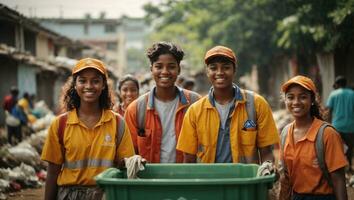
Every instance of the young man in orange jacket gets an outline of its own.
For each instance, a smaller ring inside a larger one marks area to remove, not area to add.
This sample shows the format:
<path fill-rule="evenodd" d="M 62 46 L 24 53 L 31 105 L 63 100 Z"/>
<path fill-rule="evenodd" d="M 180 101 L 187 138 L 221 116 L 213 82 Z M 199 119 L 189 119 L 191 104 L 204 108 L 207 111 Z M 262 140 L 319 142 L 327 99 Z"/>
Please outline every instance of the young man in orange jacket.
<path fill-rule="evenodd" d="M 179 135 L 184 115 L 188 107 L 199 98 L 198 94 L 194 92 L 177 87 L 175 83 L 181 70 L 180 63 L 185 53 L 179 47 L 174 44 L 166 42 L 158 42 L 146 51 L 151 64 L 150 70 L 156 85 L 151 91 L 141 96 L 129 105 L 125 114 L 125 119 L 130 130 L 136 152 L 149 162 L 154 163 L 168 163 L 183 162 L 183 156 L 182 152 L 176 150 L 176 145 Z"/>

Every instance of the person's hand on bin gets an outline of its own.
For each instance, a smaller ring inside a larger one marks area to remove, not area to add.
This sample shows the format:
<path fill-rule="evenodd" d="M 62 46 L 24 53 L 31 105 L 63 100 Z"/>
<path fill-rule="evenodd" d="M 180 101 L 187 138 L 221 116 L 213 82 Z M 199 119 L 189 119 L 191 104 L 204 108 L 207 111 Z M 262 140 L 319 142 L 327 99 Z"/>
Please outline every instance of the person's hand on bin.
<path fill-rule="evenodd" d="M 138 178 L 137 175 L 138 172 L 143 170 L 145 169 L 146 159 L 143 158 L 139 155 L 135 155 L 128 158 L 124 158 L 125 166 L 127 169 L 127 178 L 130 179 L 134 179 Z"/>
<path fill-rule="evenodd" d="M 258 169 L 257 174 L 258 178 L 260 176 L 265 176 L 274 174 L 278 174 L 275 166 L 272 161 L 268 160 L 264 162 L 263 162 Z"/>

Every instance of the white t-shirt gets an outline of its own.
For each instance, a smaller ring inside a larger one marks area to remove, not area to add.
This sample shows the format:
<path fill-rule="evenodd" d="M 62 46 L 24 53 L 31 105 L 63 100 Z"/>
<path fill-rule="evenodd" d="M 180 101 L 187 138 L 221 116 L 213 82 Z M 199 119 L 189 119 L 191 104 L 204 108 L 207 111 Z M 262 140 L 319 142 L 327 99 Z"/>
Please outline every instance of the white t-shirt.
<path fill-rule="evenodd" d="M 230 101 L 230 102 L 224 105 L 219 104 L 216 100 L 215 102 L 215 106 L 219 114 L 220 120 L 220 124 L 223 129 L 225 129 L 226 119 L 227 121 L 230 109 L 234 103 L 234 101 Z"/>
<path fill-rule="evenodd" d="M 165 102 L 158 100 L 155 96 L 155 108 L 158 113 L 162 127 L 162 134 L 160 154 L 160 162 L 163 163 L 175 163 L 176 161 L 176 139 L 175 122 L 176 110 L 178 106 L 179 101 L 179 96 L 177 95 L 175 99 L 171 101 Z"/>

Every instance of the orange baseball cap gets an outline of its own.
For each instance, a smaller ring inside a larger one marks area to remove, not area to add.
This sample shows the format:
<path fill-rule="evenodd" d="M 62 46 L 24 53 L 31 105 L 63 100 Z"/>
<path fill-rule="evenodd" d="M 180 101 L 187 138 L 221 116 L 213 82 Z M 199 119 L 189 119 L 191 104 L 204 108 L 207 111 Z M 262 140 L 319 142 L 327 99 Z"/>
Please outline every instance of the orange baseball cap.
<path fill-rule="evenodd" d="M 211 49 L 207 51 L 204 60 L 207 65 L 207 62 L 210 58 L 218 56 L 222 56 L 227 58 L 232 62 L 235 64 L 236 64 L 236 57 L 234 53 L 231 49 L 224 46 L 216 46 Z"/>
<path fill-rule="evenodd" d="M 97 70 L 107 77 L 108 77 L 108 74 L 104 64 L 102 61 L 92 58 L 86 58 L 79 60 L 76 64 L 72 70 L 72 75 L 73 75 L 83 70 L 88 68 L 92 68 Z"/>
<path fill-rule="evenodd" d="M 303 76 L 299 75 L 292 78 L 282 85 L 281 88 L 282 92 L 284 92 L 285 93 L 290 85 L 295 84 L 297 84 L 303 87 L 308 90 L 314 92 L 315 94 L 317 90 L 315 85 L 311 79 L 310 78 Z"/>

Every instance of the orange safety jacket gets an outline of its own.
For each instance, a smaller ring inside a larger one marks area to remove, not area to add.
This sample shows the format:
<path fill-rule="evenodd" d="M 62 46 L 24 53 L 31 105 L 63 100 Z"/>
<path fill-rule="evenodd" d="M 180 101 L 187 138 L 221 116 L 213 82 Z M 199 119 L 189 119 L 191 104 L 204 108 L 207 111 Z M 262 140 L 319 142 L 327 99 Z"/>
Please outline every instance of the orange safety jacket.
<path fill-rule="evenodd" d="M 125 115 L 125 119 L 128 127 L 131 133 L 132 138 L 136 153 L 140 155 L 144 158 L 151 163 L 160 163 L 160 155 L 162 135 L 163 130 L 157 110 L 155 110 L 154 101 L 155 87 L 149 92 L 141 96 L 130 104 L 126 110 Z M 175 123 L 176 143 L 177 143 L 183 120 L 185 113 L 190 105 L 199 99 L 200 95 L 194 92 L 177 87 L 179 95 L 179 101 L 175 116 Z M 176 163 L 183 163 L 183 153 L 180 151 L 176 151 Z M 145 114 L 143 124 L 139 126 L 139 119 L 138 119 L 141 114 Z M 145 102 L 145 106 L 140 106 L 138 105 Z"/>

